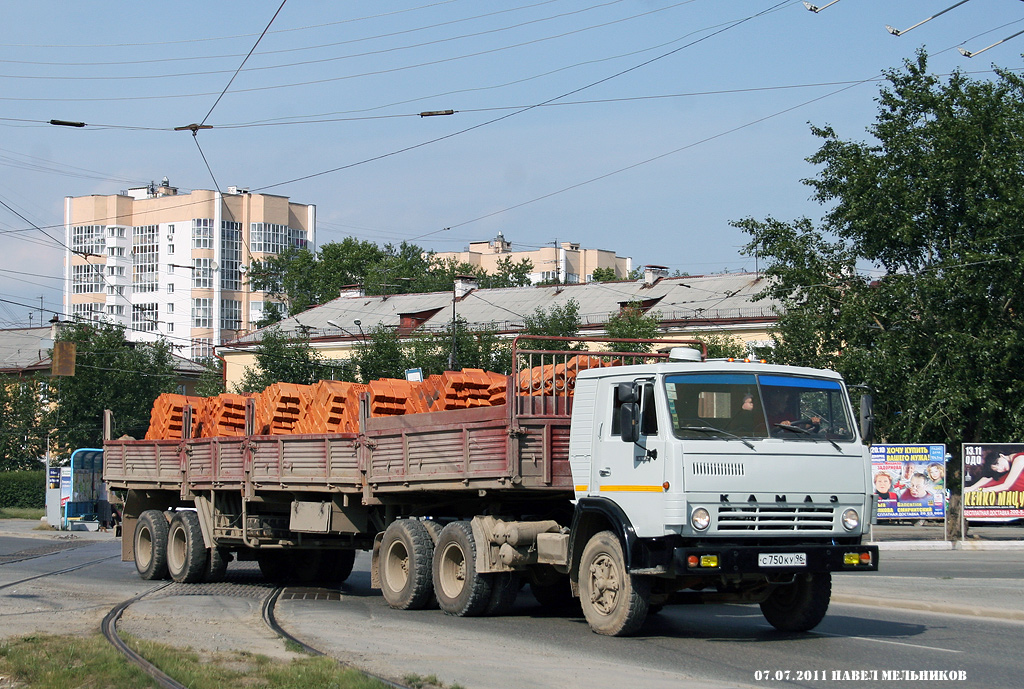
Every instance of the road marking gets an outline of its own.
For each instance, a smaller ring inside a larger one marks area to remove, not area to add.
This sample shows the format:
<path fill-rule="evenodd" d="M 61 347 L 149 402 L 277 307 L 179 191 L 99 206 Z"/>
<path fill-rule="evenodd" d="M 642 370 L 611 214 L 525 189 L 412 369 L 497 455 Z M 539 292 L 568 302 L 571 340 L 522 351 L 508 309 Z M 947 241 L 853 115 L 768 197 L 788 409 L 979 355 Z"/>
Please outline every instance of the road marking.
<path fill-rule="evenodd" d="M 894 645 L 906 646 L 919 649 L 959 654 L 964 652 L 962 650 L 948 649 L 926 646 L 915 644 L 880 639 L 868 637 L 843 635 L 823 632 L 812 632 L 817 635 L 840 638 L 854 639 Z"/>

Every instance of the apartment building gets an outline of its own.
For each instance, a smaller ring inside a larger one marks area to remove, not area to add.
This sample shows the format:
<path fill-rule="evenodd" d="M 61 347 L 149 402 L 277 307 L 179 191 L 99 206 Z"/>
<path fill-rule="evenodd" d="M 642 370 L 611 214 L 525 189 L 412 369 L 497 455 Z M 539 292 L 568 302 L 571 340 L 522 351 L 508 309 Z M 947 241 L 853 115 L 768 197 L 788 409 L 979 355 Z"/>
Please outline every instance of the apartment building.
<path fill-rule="evenodd" d="M 499 260 L 511 259 L 514 264 L 525 258 L 533 263 L 533 271 L 530 275 L 531 284 L 554 282 L 566 284 L 590 283 L 595 268 L 614 269 L 616 279 L 626 279 L 632 270 L 632 260 L 628 257 L 620 257 L 610 250 L 582 248 L 579 243 L 563 242 L 530 250 L 513 250 L 511 244 L 500 231 L 493 240 L 470 243 L 467 250 L 462 252 L 443 252 L 435 255 L 444 261 L 451 258 L 482 269 L 489 274 L 497 272 Z"/>
<path fill-rule="evenodd" d="M 131 340 L 148 341 L 163 337 L 186 348 L 192 359 L 213 355 L 213 347 L 247 332 L 260 320 L 268 294 L 251 291 L 244 276 L 251 261 L 274 255 L 289 247 L 313 247 L 315 242 L 316 206 L 291 203 L 287 197 L 254 193 L 230 186 L 226 193 L 199 189 L 183 195 L 165 179 L 161 182 L 115 194 L 65 198 L 65 313 L 75 318 L 111 322 L 126 326 Z"/>

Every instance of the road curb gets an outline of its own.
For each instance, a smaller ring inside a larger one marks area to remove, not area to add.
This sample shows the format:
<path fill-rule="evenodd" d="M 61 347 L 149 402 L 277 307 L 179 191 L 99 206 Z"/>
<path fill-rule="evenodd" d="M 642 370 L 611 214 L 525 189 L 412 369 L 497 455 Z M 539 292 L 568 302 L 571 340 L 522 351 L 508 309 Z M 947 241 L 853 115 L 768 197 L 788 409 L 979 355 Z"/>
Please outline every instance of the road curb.
<path fill-rule="evenodd" d="M 877 546 L 881 551 L 888 550 L 922 551 L 929 550 L 968 550 L 973 551 L 996 550 L 1024 550 L 1024 541 L 986 541 L 964 540 L 956 541 L 934 540 L 918 540 L 916 541 L 874 541 L 869 544 Z"/>
<path fill-rule="evenodd" d="M 970 616 L 991 619 L 999 619 L 1019 621 L 1024 621 L 1024 611 L 1020 610 L 997 609 L 940 603 L 934 603 L 918 600 L 889 599 L 876 596 L 868 596 L 844 594 L 833 594 L 830 600 L 835 603 L 859 605 L 873 608 L 900 609 Z"/>

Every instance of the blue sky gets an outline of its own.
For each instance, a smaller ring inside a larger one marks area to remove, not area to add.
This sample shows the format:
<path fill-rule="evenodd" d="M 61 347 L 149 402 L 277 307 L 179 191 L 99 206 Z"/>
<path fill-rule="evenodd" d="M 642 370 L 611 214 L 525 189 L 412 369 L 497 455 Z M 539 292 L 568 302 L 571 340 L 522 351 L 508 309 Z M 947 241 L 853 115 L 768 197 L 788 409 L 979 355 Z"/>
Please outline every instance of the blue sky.
<path fill-rule="evenodd" d="M 26 324 L 42 298 L 45 320 L 61 309 L 62 247 L 45 234 L 61 239 L 63 197 L 112 193 L 166 177 L 183 191 L 241 186 L 317 205 L 319 244 L 352 236 L 380 243 L 410 241 L 438 251 L 457 250 L 502 231 L 515 248 L 530 249 L 556 241 L 572 241 L 693 274 L 755 269 L 753 259 L 739 254 L 746 237 L 728 223 L 745 217 L 818 218 L 823 213 L 801 181 L 816 172 L 805 160 L 819 146 L 808 126 L 831 124 L 842 138 L 864 140 L 875 113 L 876 77 L 926 47 L 934 74 L 960 69 L 988 79 L 992 65 L 1021 69 L 1024 35 L 968 60 L 955 47 L 976 51 L 1024 29 L 1024 5 L 1018 0 L 972 0 L 899 37 L 891 36 L 884 26 L 906 28 L 953 5 L 956 0 L 842 0 L 816 14 L 797 1 L 743 0 L 512 0 L 502 3 L 432 0 L 358 2 L 288 1 L 222 98 L 217 99 L 280 5 L 280 1 L 150 4 L 96 1 L 87 3 L 7 3 L 0 47 L 0 202 L 0 295 L 0 328 Z M 214 128 L 193 135 L 172 128 L 204 120 Z M 86 122 L 86 128 L 51 127 L 50 119 Z M 452 116 L 422 118 L 417 113 L 450 109 Z"/>

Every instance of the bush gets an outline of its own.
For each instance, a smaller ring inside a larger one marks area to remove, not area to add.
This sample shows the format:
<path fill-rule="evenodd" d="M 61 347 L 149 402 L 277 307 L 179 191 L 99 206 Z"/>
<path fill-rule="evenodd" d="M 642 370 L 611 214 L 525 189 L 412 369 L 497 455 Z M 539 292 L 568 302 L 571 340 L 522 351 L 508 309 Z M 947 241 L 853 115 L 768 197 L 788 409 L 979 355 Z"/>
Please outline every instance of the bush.
<path fill-rule="evenodd" d="M 0 473 L 0 507 L 33 508 L 45 508 L 45 471 L 8 471 Z"/>

